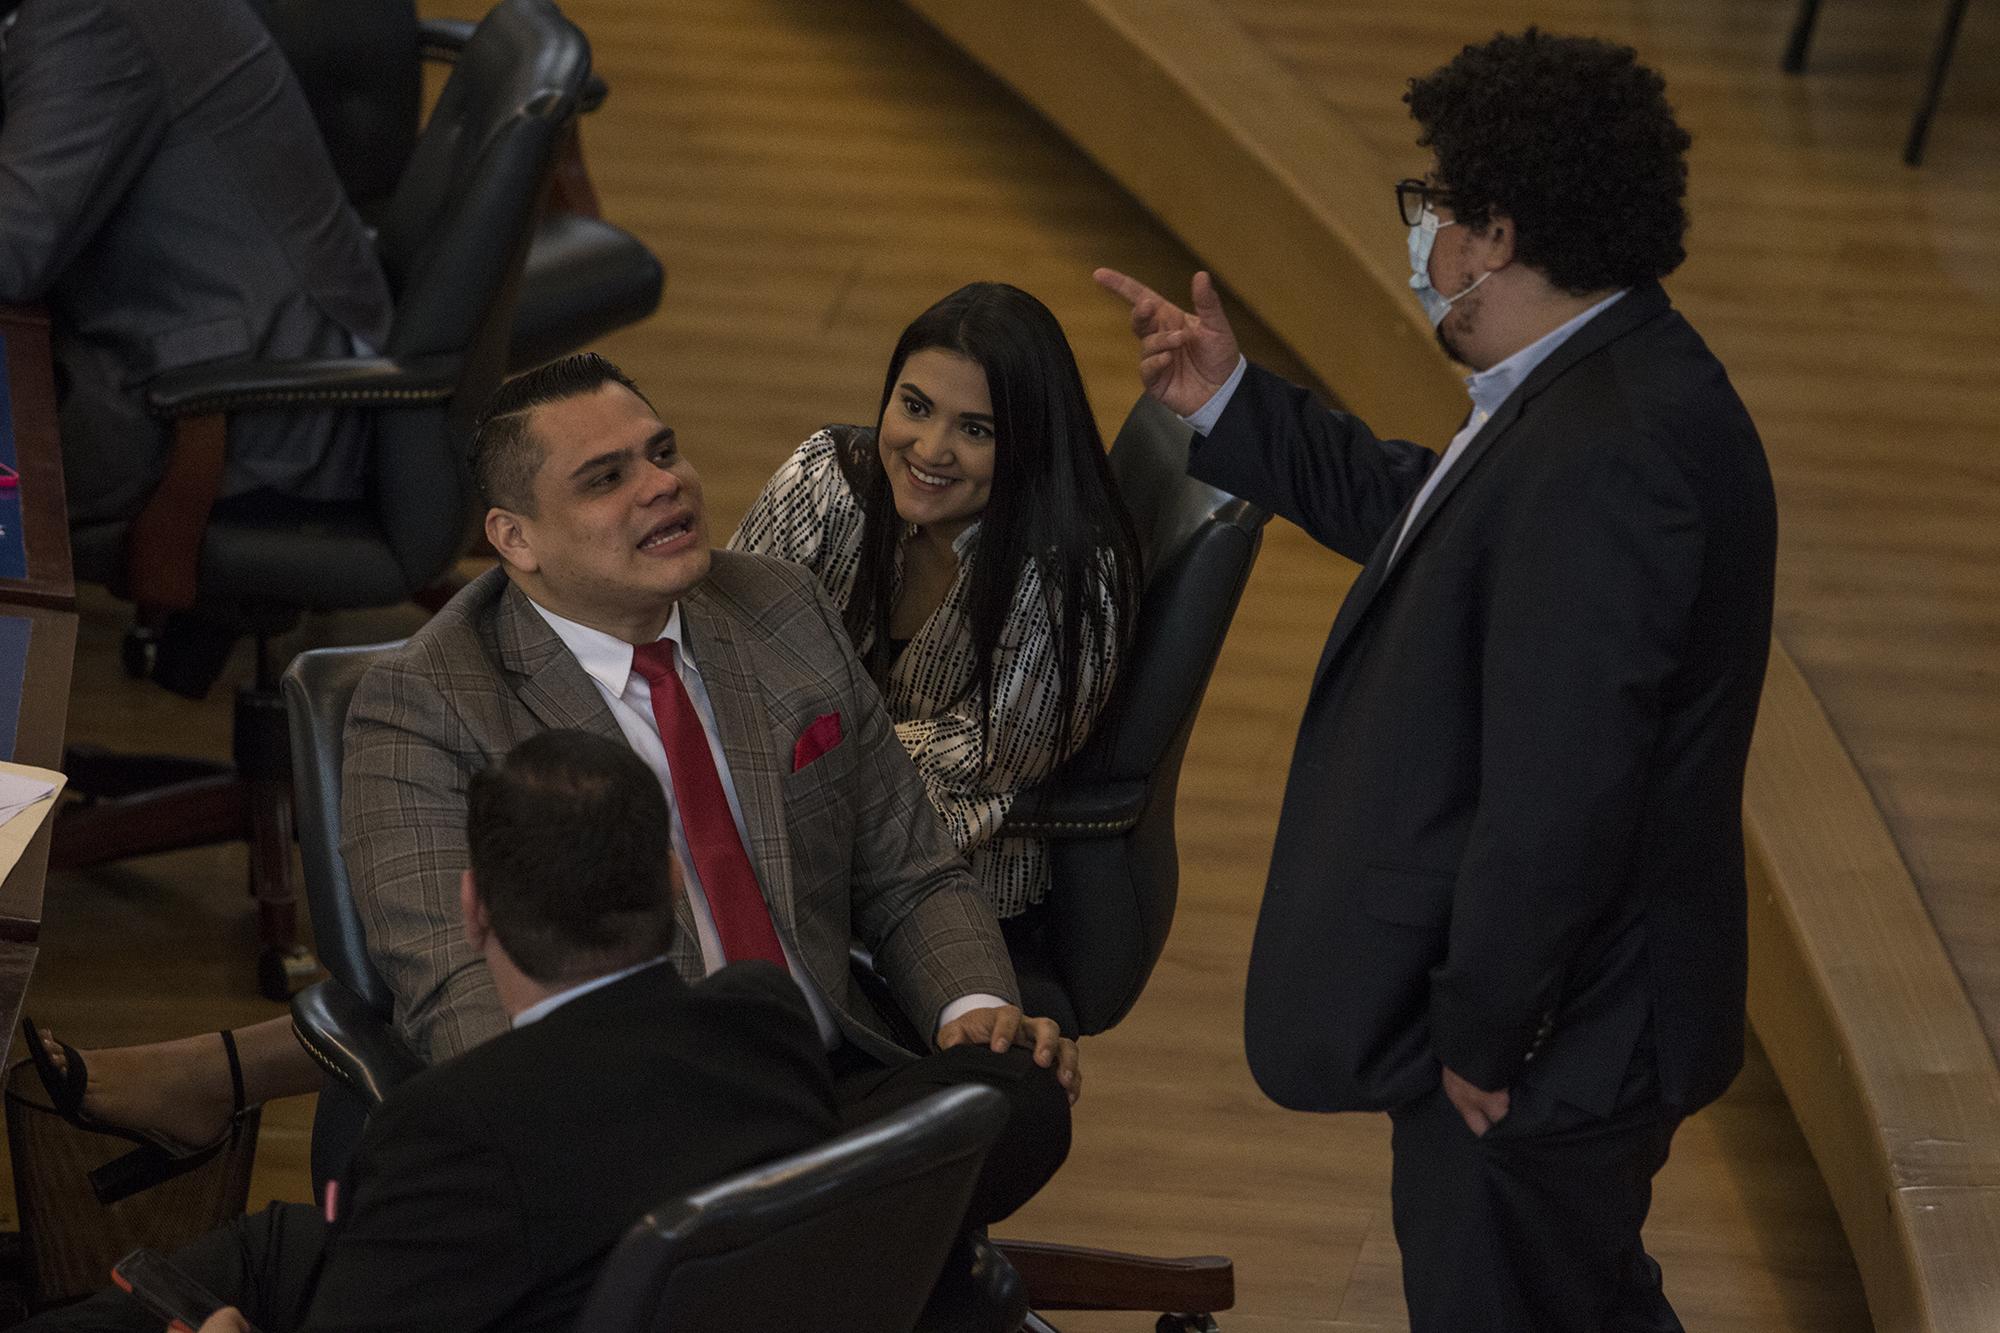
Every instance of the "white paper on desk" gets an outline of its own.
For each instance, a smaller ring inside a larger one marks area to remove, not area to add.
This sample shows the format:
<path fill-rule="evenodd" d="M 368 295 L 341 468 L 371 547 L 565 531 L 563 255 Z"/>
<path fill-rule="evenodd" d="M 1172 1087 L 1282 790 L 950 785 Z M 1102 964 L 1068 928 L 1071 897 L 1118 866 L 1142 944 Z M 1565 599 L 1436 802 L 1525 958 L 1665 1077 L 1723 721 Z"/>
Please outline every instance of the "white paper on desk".
<path fill-rule="evenodd" d="M 28 844 L 55 806 L 55 799 L 66 782 L 66 776 L 60 772 L 0 761 L 0 880 L 10 873 L 25 851 Z"/>

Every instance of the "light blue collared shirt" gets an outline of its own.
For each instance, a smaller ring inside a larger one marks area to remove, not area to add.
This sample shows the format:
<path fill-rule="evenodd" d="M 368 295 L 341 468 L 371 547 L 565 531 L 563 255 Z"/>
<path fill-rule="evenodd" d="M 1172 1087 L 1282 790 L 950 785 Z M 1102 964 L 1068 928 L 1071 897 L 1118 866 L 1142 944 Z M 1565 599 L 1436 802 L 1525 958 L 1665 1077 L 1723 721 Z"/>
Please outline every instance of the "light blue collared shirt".
<path fill-rule="evenodd" d="M 1465 424 L 1453 438 L 1439 463 L 1432 469 L 1411 506 L 1388 560 L 1394 561 L 1414 521 L 1449 470 L 1508 397 L 1570 337 L 1626 294 L 1623 288 L 1497 364 L 1465 378 L 1473 408 Z M 1210 434 L 1240 384 L 1248 363 L 1242 356 L 1227 381 L 1205 404 L 1182 420 L 1202 436 Z"/>

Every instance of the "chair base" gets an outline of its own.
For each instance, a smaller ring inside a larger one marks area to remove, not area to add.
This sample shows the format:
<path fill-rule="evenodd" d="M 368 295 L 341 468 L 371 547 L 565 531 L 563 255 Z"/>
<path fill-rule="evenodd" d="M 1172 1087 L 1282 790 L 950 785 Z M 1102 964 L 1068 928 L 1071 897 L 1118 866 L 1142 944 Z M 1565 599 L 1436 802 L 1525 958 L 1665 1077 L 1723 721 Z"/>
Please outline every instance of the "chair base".
<path fill-rule="evenodd" d="M 293 813 L 288 729 L 283 703 L 274 686 L 261 682 L 238 691 L 234 721 L 235 765 L 161 755 L 123 755 L 88 746 L 72 746 L 64 756 L 72 799 L 60 811 L 52 833 L 50 868 L 85 868 L 139 856 L 238 841 L 250 844 L 248 890 L 257 903 L 260 949 L 257 961 L 257 989 L 268 999 L 281 1002 L 319 971 L 317 961 L 298 941 L 298 890 L 293 858 Z"/>
<path fill-rule="evenodd" d="M 1220 1333 L 1220 1326 L 1211 1315 L 1204 1314 L 1162 1314 L 1154 1323 L 1155 1333 Z M 1061 1333 L 1060 1329 L 1031 1311 L 1020 1324 L 1018 1333 Z M 930 1333 L 920 1326 L 917 1333 Z"/>
<path fill-rule="evenodd" d="M 1202 1329 L 1212 1312 L 1230 1309 L 1234 1300 L 1233 1264 L 1225 1257 L 1160 1258 L 1042 1242 L 995 1239 L 994 1244 L 1023 1279 L 1030 1307 L 1039 1311 L 1070 1310 L 1166 1311 L 1159 1329 Z"/>

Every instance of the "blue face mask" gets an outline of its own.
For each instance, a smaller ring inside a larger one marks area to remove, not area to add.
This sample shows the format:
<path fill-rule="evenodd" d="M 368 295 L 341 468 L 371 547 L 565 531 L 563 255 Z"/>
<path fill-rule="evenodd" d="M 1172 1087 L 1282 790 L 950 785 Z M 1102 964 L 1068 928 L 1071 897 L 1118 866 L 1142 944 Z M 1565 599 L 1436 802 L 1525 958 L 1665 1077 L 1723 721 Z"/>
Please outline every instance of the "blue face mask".
<path fill-rule="evenodd" d="M 1408 249 L 1412 272 L 1409 285 L 1416 294 L 1432 326 L 1437 327 L 1453 305 L 1474 290 L 1491 275 L 1490 269 L 1457 294 L 1447 297 L 1432 287 L 1428 273 L 1429 263 L 1437 232 L 1445 227 L 1457 225 L 1455 221 L 1442 221 L 1427 206 L 1422 212 L 1419 223 L 1409 228 Z"/>

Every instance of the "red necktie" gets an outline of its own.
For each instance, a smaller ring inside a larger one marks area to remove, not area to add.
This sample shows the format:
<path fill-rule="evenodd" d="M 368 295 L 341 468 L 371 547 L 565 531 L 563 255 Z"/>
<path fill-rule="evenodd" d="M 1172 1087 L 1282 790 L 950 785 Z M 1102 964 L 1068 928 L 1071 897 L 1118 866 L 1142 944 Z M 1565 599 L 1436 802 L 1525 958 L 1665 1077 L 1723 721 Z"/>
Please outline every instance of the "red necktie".
<path fill-rule="evenodd" d="M 649 685 L 653 712 L 668 760 L 671 782 L 687 842 L 727 962 L 762 958 L 782 968 L 786 963 L 772 920 L 735 824 L 707 738 L 691 700 L 675 669 L 675 643 L 669 638 L 635 648 L 633 668 Z"/>

